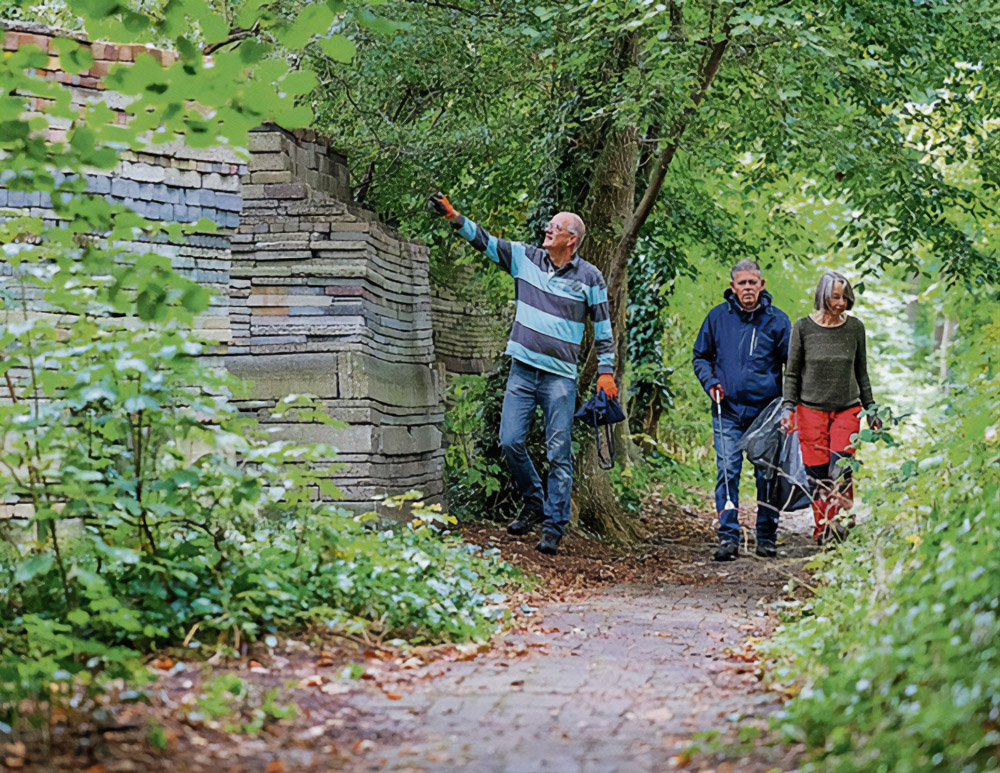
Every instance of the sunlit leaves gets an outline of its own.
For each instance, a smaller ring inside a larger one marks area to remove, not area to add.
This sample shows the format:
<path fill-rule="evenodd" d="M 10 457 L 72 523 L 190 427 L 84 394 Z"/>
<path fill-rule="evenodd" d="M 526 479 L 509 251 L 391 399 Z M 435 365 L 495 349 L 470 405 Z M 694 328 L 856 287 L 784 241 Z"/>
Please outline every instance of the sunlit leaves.
<path fill-rule="evenodd" d="M 349 62 L 354 58 L 356 49 L 353 41 L 342 35 L 337 34 L 319 40 L 318 44 L 321 50 L 328 56 L 335 61 L 344 62 Z"/>

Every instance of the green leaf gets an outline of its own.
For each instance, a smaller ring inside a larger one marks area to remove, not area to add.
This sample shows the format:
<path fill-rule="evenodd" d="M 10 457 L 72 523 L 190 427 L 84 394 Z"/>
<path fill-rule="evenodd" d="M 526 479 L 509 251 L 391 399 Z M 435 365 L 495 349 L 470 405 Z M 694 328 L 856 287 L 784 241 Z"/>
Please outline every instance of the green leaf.
<path fill-rule="evenodd" d="M 336 34 L 326 38 L 321 38 L 318 43 L 321 50 L 328 56 L 336 61 L 347 63 L 352 61 L 356 53 L 356 47 L 353 41 L 342 35 Z"/>
<path fill-rule="evenodd" d="M 318 3 L 306 7 L 287 31 L 279 35 L 282 44 L 287 48 L 294 50 L 302 49 L 314 35 L 325 35 L 329 30 L 334 18 L 334 11 L 324 3 Z"/>
<path fill-rule="evenodd" d="M 14 574 L 14 584 L 21 584 L 34 580 L 37 576 L 46 574 L 53 566 L 55 562 L 53 555 L 48 553 L 42 553 L 30 557 L 20 564 Z"/>
<path fill-rule="evenodd" d="M 90 619 L 90 614 L 81 609 L 73 609 L 67 615 L 67 619 L 71 622 L 78 625 L 85 625 Z"/>

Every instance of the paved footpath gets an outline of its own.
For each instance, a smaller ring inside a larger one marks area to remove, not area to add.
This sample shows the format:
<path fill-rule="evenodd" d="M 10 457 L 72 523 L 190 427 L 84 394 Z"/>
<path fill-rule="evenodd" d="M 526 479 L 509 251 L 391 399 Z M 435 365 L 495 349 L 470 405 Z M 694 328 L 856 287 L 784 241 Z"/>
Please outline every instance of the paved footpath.
<path fill-rule="evenodd" d="M 744 715 L 765 715 L 777 707 L 774 696 L 762 690 L 752 664 L 739 657 L 745 639 L 761 632 L 767 623 L 765 604 L 776 599 L 794 566 L 788 559 L 770 562 L 750 557 L 722 565 L 706 561 L 705 549 L 677 546 L 679 568 L 691 573 L 692 584 L 664 586 L 615 586 L 598 590 L 583 603 L 559 604 L 541 610 L 541 632 L 514 635 L 510 644 L 524 656 L 501 659 L 482 658 L 451 664 L 445 673 L 397 701 L 367 698 L 372 704 L 359 706 L 400 741 L 378 745 L 357 770 L 424 771 L 581 771 L 657 771 L 683 766 L 693 733 L 730 727 Z M 756 758 L 723 762 L 717 770 L 766 770 L 788 766 L 766 750 Z M 803 538 L 793 536 L 785 555 L 801 556 L 809 551 Z"/>

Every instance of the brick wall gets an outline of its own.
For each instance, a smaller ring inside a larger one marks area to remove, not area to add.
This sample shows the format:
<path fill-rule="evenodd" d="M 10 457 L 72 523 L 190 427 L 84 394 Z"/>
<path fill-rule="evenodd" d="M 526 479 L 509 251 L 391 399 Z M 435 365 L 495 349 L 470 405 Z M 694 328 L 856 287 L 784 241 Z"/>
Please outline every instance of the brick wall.
<path fill-rule="evenodd" d="M 155 251 L 171 257 L 175 266 L 217 292 L 217 301 L 198 321 L 198 330 L 218 343 L 216 355 L 234 372 L 253 381 L 251 396 L 241 406 L 267 420 L 269 407 L 290 392 L 316 393 L 345 427 L 335 430 L 322 425 L 282 423 L 277 428 L 288 438 L 333 442 L 346 466 L 335 476 L 348 504 L 365 508 L 374 495 L 420 489 L 431 498 L 441 496 L 441 437 L 436 425 L 443 417 L 432 333 L 426 247 L 404 239 L 366 212 L 352 206 L 346 160 L 314 133 L 267 125 L 252 134 L 247 154 L 238 154 L 229 148 L 194 149 L 179 143 L 156 145 L 143 152 L 124 152 L 114 173 L 87 175 L 89 190 L 125 204 L 152 220 L 193 222 L 205 217 L 219 225 L 215 234 L 196 234 L 179 242 L 157 243 Z M 81 108 L 100 102 L 110 107 L 124 124 L 127 98 L 104 88 L 103 78 L 116 62 L 129 63 L 145 51 L 163 64 L 172 64 L 175 54 L 142 46 L 87 43 L 96 62 L 90 70 L 74 75 L 61 71 L 52 41 L 56 33 L 40 25 L 0 21 L 4 52 L 32 44 L 51 54 L 42 76 L 66 85 Z M 23 194 L 0 188 L 0 208 L 51 216 L 49 202 L 38 194 Z M 51 124 L 49 139 L 60 140 L 69 125 Z M 149 251 L 150 244 L 135 243 L 136 251 Z"/>
<path fill-rule="evenodd" d="M 438 361 L 449 374 L 481 374 L 492 370 L 505 347 L 513 318 L 513 304 L 498 311 L 493 305 L 476 298 L 477 289 L 473 277 L 476 270 L 495 270 L 487 267 L 483 256 L 484 265 L 480 267 L 470 265 L 450 271 L 447 280 L 431 283 L 431 302 L 435 353 Z"/>

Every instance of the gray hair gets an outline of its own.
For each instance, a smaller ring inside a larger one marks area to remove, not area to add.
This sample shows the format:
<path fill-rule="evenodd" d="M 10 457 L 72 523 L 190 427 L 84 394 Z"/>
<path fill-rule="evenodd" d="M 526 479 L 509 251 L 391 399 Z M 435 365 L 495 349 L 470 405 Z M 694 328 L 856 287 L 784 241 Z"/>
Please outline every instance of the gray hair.
<path fill-rule="evenodd" d="M 849 281 L 842 274 L 828 269 L 822 276 L 817 286 L 814 301 L 814 309 L 820 311 L 826 311 L 836 283 L 843 283 L 843 295 L 847 303 L 847 309 L 853 308 L 855 301 L 855 294 Z"/>
<path fill-rule="evenodd" d="M 759 266 L 756 262 L 748 259 L 742 259 L 733 266 L 731 270 L 731 279 L 735 280 L 736 273 L 749 271 L 756 272 L 759 276 L 761 273 Z"/>
<path fill-rule="evenodd" d="M 574 213 L 567 213 L 571 215 L 571 223 L 567 228 L 568 233 L 577 236 L 577 241 L 575 246 L 577 251 L 579 250 L 586 237 L 586 227 L 582 219 Z"/>

